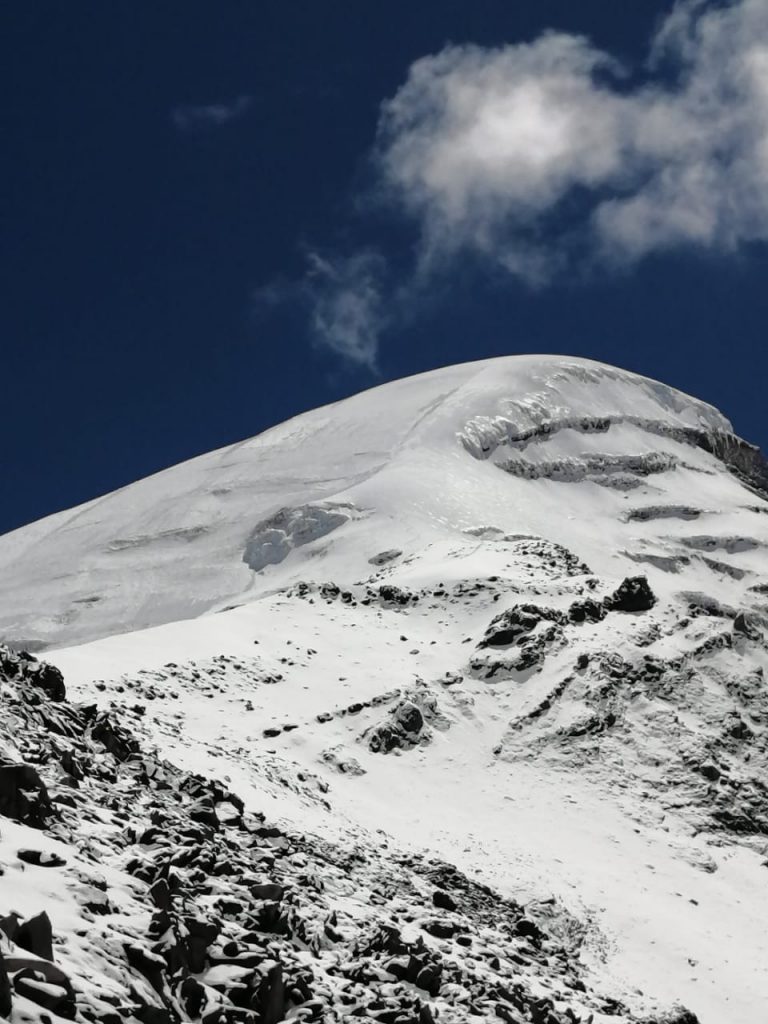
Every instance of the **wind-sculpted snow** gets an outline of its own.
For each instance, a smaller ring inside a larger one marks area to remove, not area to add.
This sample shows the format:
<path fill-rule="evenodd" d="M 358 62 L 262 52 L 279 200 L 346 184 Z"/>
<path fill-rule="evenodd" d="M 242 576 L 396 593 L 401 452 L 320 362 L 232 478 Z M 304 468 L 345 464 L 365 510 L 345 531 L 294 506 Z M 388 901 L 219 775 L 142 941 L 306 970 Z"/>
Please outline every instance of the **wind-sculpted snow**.
<path fill-rule="evenodd" d="M 383 386 L 0 539 L 0 632 L 10 640 L 31 640 L 64 675 L 73 704 L 63 699 L 61 674 L 26 656 L 3 655 L 0 688 L 0 913 L 18 911 L 0 942 L 14 969 L 0 975 L 0 1001 L 11 994 L 13 1024 L 75 1013 L 77 1021 L 231 1024 L 360 1018 L 400 1024 L 481 1020 L 551 1023 L 755 1024 L 768 1004 L 768 521 L 764 461 L 715 409 L 663 385 L 599 364 L 558 357 L 516 357 L 443 370 Z M 31 970 L 11 933 L 37 950 Z"/>
<path fill-rule="evenodd" d="M 500 416 L 492 420 L 473 420 L 459 436 L 467 450 L 477 458 L 492 458 L 499 448 L 524 450 L 531 445 L 545 443 L 564 430 L 580 434 L 605 434 L 613 427 L 627 426 L 711 453 L 730 471 L 761 497 L 768 498 L 768 463 L 758 448 L 723 430 L 703 430 L 617 413 L 611 416 L 595 418 L 587 417 L 547 421 L 523 431 L 518 430 L 514 422 Z M 530 478 L 549 476 L 554 479 L 569 480 L 597 478 L 625 469 L 629 475 L 638 474 L 642 476 L 675 468 L 679 460 L 654 453 L 648 456 L 627 455 L 619 456 L 592 454 L 569 460 L 555 460 L 537 465 L 521 459 L 496 460 L 507 472 Z"/>
<path fill-rule="evenodd" d="M 527 446 L 530 442 L 545 440 L 566 429 L 582 433 L 606 433 L 611 427 L 626 423 L 663 436 L 733 436 L 731 423 L 714 408 L 663 384 L 608 366 L 582 361 L 562 359 L 554 366 L 544 360 L 526 376 L 527 387 L 522 395 L 510 394 L 500 402 L 500 414 L 493 416 L 475 414 L 464 425 L 460 435 L 462 442 L 477 458 L 486 458 L 500 445 Z"/>

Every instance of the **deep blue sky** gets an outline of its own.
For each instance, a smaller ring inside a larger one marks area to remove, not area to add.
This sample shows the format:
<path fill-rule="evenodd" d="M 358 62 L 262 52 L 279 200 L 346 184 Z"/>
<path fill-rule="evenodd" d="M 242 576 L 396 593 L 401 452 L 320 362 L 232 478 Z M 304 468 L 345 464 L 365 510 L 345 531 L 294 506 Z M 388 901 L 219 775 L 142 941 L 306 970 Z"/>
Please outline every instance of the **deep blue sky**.
<path fill-rule="evenodd" d="M 289 307 L 254 312 L 254 292 L 270 283 L 302 275 L 305 247 L 345 244 L 359 232 L 365 243 L 386 243 L 395 262 L 404 243 L 397 224 L 379 213 L 364 225 L 357 203 L 382 101 L 398 90 L 412 61 L 448 43 L 500 44 L 533 38 L 548 27 L 587 34 L 601 47 L 629 61 L 643 60 L 654 24 L 671 7 L 667 2 L 607 3 L 603 0 L 392 0 L 385 4 L 347 0 L 210 3 L 82 0 L 65 3 L 8 0 L 0 17 L 3 161 L 2 306 L 3 387 L 1 532 L 65 508 L 204 451 L 250 436 L 289 416 L 376 383 L 458 361 L 529 351 L 562 352 L 606 360 L 666 381 L 720 406 L 744 436 L 766 447 L 765 401 L 768 253 L 758 244 L 735 257 L 705 257 L 683 252 L 649 258 L 627 273 L 534 291 L 506 276 L 460 273 L 418 317 L 382 340 L 378 378 L 313 345 L 305 318 Z M 180 108 L 229 103 L 250 96 L 249 107 L 231 122 L 198 130 L 173 122 Z"/>

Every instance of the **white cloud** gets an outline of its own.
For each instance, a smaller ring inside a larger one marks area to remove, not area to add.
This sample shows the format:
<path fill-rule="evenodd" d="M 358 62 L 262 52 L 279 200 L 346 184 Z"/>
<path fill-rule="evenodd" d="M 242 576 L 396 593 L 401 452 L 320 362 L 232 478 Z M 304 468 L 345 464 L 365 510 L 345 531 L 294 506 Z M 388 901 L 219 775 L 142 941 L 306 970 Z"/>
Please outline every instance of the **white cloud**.
<path fill-rule="evenodd" d="M 382 261 L 375 253 L 364 251 L 348 257 L 324 258 L 315 253 L 309 253 L 309 270 L 303 283 L 302 289 L 311 306 L 311 326 L 317 342 L 353 364 L 375 371 L 379 337 L 385 325 L 385 319 L 382 308 L 380 284 Z"/>
<path fill-rule="evenodd" d="M 182 105 L 175 108 L 171 113 L 171 117 L 174 124 L 179 130 L 188 131 L 203 130 L 221 126 L 242 117 L 251 106 L 252 98 L 246 95 L 242 95 L 227 103 L 216 103 L 200 105 Z"/>
<path fill-rule="evenodd" d="M 650 43 L 644 67 L 629 69 L 582 37 L 549 31 L 532 42 L 490 49 L 472 45 L 452 46 L 414 62 L 402 87 L 383 106 L 373 160 L 384 194 L 420 228 L 415 271 L 394 281 L 382 257 L 368 250 L 341 257 L 310 256 L 308 274 L 299 282 L 280 287 L 277 298 L 262 290 L 262 301 L 297 301 L 308 312 L 315 341 L 354 365 L 375 370 L 381 333 L 407 321 L 439 292 L 436 270 L 456 269 L 456 258 L 470 253 L 533 285 L 543 285 L 560 275 L 587 274 L 630 266 L 650 253 L 684 247 L 719 253 L 730 253 L 750 242 L 768 242 L 768 0 L 679 0 Z M 444 274 L 441 287 L 455 279 Z"/>
<path fill-rule="evenodd" d="M 727 4 L 688 0 L 677 4 L 652 42 L 648 67 L 639 82 L 584 38 L 549 32 L 531 43 L 492 49 L 457 45 L 413 63 L 404 86 L 383 106 L 376 155 L 380 175 L 391 195 L 421 226 L 421 269 L 427 270 L 465 250 L 482 254 L 516 274 L 538 284 L 569 264 L 576 251 L 594 260 L 625 264 L 656 250 L 686 245 L 727 252 L 749 241 L 768 240 L 768 0 L 745 0 Z"/>

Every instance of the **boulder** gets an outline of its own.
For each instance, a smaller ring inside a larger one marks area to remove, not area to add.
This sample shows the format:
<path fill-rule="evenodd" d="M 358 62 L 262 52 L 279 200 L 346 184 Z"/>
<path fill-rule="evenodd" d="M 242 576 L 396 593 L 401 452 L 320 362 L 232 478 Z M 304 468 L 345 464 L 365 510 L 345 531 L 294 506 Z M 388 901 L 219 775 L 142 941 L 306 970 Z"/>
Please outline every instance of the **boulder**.
<path fill-rule="evenodd" d="M 276 901 L 282 900 L 284 893 L 284 889 L 282 885 L 275 883 L 260 883 L 251 886 L 251 894 L 254 898 L 259 900 Z"/>
<path fill-rule="evenodd" d="M 66 700 L 66 689 L 62 674 L 58 668 L 45 662 L 36 662 L 29 668 L 28 677 L 31 684 L 43 690 L 51 701 L 60 702 Z"/>
<path fill-rule="evenodd" d="M 451 912 L 456 911 L 457 905 L 455 901 L 451 895 L 443 890 L 436 890 L 433 894 L 432 898 L 434 906 Z"/>
<path fill-rule="evenodd" d="M 189 1018 L 194 1020 L 200 1017 L 207 1005 L 208 1000 L 205 987 L 197 980 L 192 977 L 187 977 L 181 983 L 178 990 L 179 1000 L 183 1006 Z"/>
<path fill-rule="evenodd" d="M 0 952 L 0 1017 L 6 1018 L 10 1017 L 12 1006 L 12 989 L 2 952 Z"/>
<path fill-rule="evenodd" d="M 398 705 L 393 714 L 393 718 L 397 723 L 405 732 L 413 734 L 418 734 L 422 729 L 424 725 L 424 719 L 421 711 L 417 705 L 410 701 L 406 700 Z"/>
<path fill-rule="evenodd" d="M 424 931 L 436 938 L 447 939 L 453 938 L 455 934 L 459 931 L 460 927 L 457 923 L 451 921 L 431 920 L 423 923 L 421 926 Z"/>
<path fill-rule="evenodd" d="M 13 912 L 0 919 L 0 929 L 11 942 L 15 941 L 15 936 L 22 919 L 18 914 Z"/>
<path fill-rule="evenodd" d="M 402 588 L 389 584 L 385 584 L 379 587 L 379 595 L 383 603 L 404 607 L 413 602 L 419 599 L 410 592 Z"/>
<path fill-rule="evenodd" d="M 46 787 L 35 768 L 30 765 L 22 763 L 0 763 L 0 815 L 35 828 L 43 828 L 55 813 Z"/>
<path fill-rule="evenodd" d="M 51 853 L 34 849 L 22 848 L 17 851 L 17 857 L 22 861 L 30 865 L 48 868 L 60 867 L 66 865 L 66 860 L 55 853 Z"/>
<path fill-rule="evenodd" d="M 626 577 L 613 594 L 605 598 L 603 602 L 604 607 L 610 611 L 635 612 L 641 612 L 649 610 L 655 605 L 657 600 L 645 576 Z"/>
<path fill-rule="evenodd" d="M 17 946 L 42 958 L 51 961 L 53 960 L 52 927 L 48 914 L 44 911 L 28 919 L 18 926 L 14 941 Z"/>
<path fill-rule="evenodd" d="M 739 611 L 734 619 L 733 626 L 734 633 L 738 633 L 753 641 L 760 641 L 762 638 L 762 634 L 756 622 L 755 617 L 743 611 Z"/>
<path fill-rule="evenodd" d="M 568 611 L 568 618 L 572 623 L 591 622 L 598 622 L 605 618 L 607 611 L 604 604 L 592 598 L 586 598 L 572 603 Z"/>
<path fill-rule="evenodd" d="M 172 901 L 169 887 L 167 881 L 163 878 L 158 878 L 151 886 L 149 892 L 150 897 L 154 905 L 160 910 L 166 911 L 170 910 Z"/>
<path fill-rule="evenodd" d="M 428 993 L 434 999 L 439 993 L 442 977 L 442 969 L 439 964 L 429 963 L 419 970 L 414 980 L 414 984 Z"/>
<path fill-rule="evenodd" d="M 285 987 L 283 976 L 282 966 L 278 963 L 271 968 L 259 986 L 252 1002 L 253 1008 L 259 1011 L 261 1024 L 277 1024 L 285 1018 L 286 1008 Z"/>
<path fill-rule="evenodd" d="M 118 761 L 123 762 L 139 752 L 139 744 L 127 730 L 113 722 L 105 711 L 97 714 L 91 729 L 91 737 L 102 744 Z"/>
<path fill-rule="evenodd" d="M 696 1014 L 684 1007 L 676 1007 L 660 1018 L 657 1024 L 699 1024 L 699 1019 Z"/>
<path fill-rule="evenodd" d="M 56 967 L 52 973 L 50 965 L 40 962 L 22 968 L 14 975 L 13 986 L 15 992 L 39 1006 L 54 1013 L 60 1017 L 71 1020 L 75 1018 L 76 1008 L 74 992 L 67 976 Z M 14 962 L 10 957 L 7 961 L 9 969 Z"/>
<path fill-rule="evenodd" d="M 521 606 L 509 610 L 496 617 L 491 623 L 480 646 L 509 646 L 533 631 L 541 620 L 541 616 L 532 608 Z"/>
<path fill-rule="evenodd" d="M 165 983 L 165 974 L 166 962 L 161 956 L 133 944 L 124 944 L 124 949 L 129 965 L 143 975 L 156 992 L 162 993 Z"/>
<path fill-rule="evenodd" d="M 185 917 L 184 921 L 187 931 L 185 942 L 186 952 L 188 959 L 190 971 L 194 974 L 202 972 L 206 968 L 207 949 L 216 941 L 222 926 L 217 922 L 194 917 Z"/>

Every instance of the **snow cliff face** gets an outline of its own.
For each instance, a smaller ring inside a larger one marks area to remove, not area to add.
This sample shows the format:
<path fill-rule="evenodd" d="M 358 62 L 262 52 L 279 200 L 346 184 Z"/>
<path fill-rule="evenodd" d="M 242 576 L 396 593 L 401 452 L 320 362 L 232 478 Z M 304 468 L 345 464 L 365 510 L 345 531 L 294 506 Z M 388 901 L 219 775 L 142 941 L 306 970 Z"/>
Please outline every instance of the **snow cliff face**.
<path fill-rule="evenodd" d="M 418 1005 L 406 998 L 416 978 L 378 961 L 360 969 L 370 1000 L 363 1015 L 382 1020 L 468 1019 L 543 1020 L 748 1022 L 759 1019 L 768 996 L 765 866 L 768 843 L 768 651 L 768 472 L 763 459 L 714 408 L 663 385 L 601 364 L 557 357 L 514 357 L 441 370 L 375 389 L 1 538 L 0 638 L 16 647 L 48 648 L 44 656 L 63 670 L 71 697 L 92 706 L 72 735 L 92 736 L 97 715 L 105 713 L 129 727 L 138 751 L 157 750 L 171 773 L 195 773 L 238 792 L 245 807 L 338 852 L 352 843 L 375 859 L 376 871 L 356 875 L 354 898 L 336 879 L 308 916 L 337 915 L 322 952 L 322 984 L 333 991 L 319 1017 L 302 1016 L 300 998 L 276 1003 L 296 1019 L 329 1019 L 345 1004 L 330 979 L 351 969 L 368 941 L 360 897 L 375 876 L 402 888 L 402 899 L 373 917 L 388 928 L 415 927 L 429 947 Z M 516 906 L 549 907 L 550 959 L 499 961 L 497 985 L 468 981 L 485 938 L 445 924 L 423 929 L 428 876 L 405 857 L 444 861 Z M 145 1002 L 191 1016 L 166 955 L 164 989 L 142 990 Z M 233 1006 L 215 949 L 194 977 Z M 6 755 L 28 761 L 47 741 L 14 742 L 10 725 Z M 297 931 L 276 958 L 288 966 L 307 943 Z M 125 867 L 106 840 L 92 855 L 116 871 Z M 87 777 L 80 782 L 96 815 L 106 796 Z M 97 724 L 96 744 L 76 756 L 100 765 L 103 728 Z M 40 762 L 68 774 L 60 742 Z M 401 935 L 389 951 L 394 958 L 418 955 Z M 65 814 L 58 836 L 75 843 L 78 830 Z M 275 884 L 301 887 L 286 864 Z M 573 958 L 573 972 L 553 970 L 553 957 Z M 510 999 L 516 966 L 526 995 Z M 0 876 L 0 912 L 13 908 Z M 57 927 L 73 927 L 69 906 Z"/>

